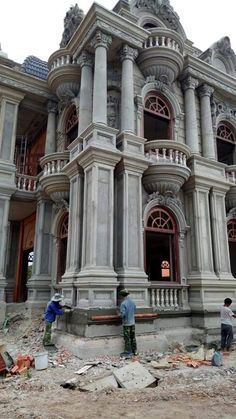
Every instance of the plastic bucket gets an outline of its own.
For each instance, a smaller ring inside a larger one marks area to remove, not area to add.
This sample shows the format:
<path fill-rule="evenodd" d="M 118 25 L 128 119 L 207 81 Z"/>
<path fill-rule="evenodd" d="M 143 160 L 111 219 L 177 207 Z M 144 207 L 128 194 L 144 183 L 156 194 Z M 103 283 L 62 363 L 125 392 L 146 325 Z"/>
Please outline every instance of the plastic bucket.
<path fill-rule="evenodd" d="M 47 368 L 48 366 L 48 352 L 39 352 L 34 355 L 35 365 L 35 369 L 38 370 L 42 370 Z"/>

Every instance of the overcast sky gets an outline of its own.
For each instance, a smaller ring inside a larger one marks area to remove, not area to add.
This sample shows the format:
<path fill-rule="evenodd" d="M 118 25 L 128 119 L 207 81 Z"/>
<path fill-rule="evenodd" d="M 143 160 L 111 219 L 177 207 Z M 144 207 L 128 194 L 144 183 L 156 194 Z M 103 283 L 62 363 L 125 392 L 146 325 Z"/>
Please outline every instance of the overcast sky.
<path fill-rule="evenodd" d="M 58 48 L 63 30 L 63 20 L 67 11 L 77 1 L 69 0 L 0 0 L 0 41 L 3 51 L 7 53 L 8 57 L 20 63 L 29 55 L 34 55 L 45 60 Z M 222 37 L 228 35 L 231 40 L 231 46 L 236 51 L 236 26 L 235 22 L 236 16 L 236 0 L 227 0 L 223 1 L 217 0 L 171 0 L 171 4 L 179 16 L 188 38 L 194 42 L 194 45 L 202 50 L 206 50 L 209 46 Z M 79 7 L 87 12 L 93 2 L 90 0 L 77 0 Z M 96 2 L 111 10 L 118 0 L 101 0 Z"/>

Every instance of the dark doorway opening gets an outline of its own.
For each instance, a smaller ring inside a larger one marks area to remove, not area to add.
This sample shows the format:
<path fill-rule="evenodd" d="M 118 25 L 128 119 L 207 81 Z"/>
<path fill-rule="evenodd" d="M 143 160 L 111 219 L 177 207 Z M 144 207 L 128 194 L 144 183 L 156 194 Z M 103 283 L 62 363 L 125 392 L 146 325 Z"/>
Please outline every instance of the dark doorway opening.
<path fill-rule="evenodd" d="M 166 234 L 150 231 L 146 231 L 146 271 L 151 282 L 160 281 L 175 281 L 175 270 L 174 249 L 174 236 L 170 234 Z"/>
<path fill-rule="evenodd" d="M 28 279 L 32 276 L 33 262 L 33 258 L 34 254 L 33 252 L 33 248 L 25 250 L 24 250 L 22 254 L 22 262 L 21 279 L 19 285 L 18 291 L 17 302 L 25 302 L 27 299 L 27 292 L 28 294 L 27 283 Z"/>
<path fill-rule="evenodd" d="M 236 242 L 230 241 L 229 244 L 230 261 L 231 265 L 231 270 L 232 274 L 236 279 Z"/>

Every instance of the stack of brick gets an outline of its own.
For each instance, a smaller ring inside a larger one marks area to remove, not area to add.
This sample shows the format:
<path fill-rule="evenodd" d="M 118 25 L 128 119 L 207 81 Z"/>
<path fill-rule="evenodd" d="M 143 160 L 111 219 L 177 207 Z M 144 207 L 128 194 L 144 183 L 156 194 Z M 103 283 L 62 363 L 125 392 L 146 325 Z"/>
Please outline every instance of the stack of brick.
<path fill-rule="evenodd" d="M 13 374 L 24 374 L 32 365 L 34 361 L 34 358 L 30 355 L 25 355 L 25 356 L 18 354 L 15 363 L 15 365 L 11 368 L 10 373 Z"/>

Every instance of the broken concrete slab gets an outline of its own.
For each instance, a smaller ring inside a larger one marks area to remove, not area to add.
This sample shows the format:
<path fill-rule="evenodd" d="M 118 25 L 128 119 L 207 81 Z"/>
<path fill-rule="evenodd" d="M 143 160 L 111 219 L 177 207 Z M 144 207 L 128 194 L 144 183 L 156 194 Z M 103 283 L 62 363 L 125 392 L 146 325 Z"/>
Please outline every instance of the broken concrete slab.
<path fill-rule="evenodd" d="M 150 372 L 138 362 L 136 361 L 112 372 L 122 388 L 131 389 L 140 389 L 148 387 L 156 384 L 156 378 L 152 376 Z"/>
<path fill-rule="evenodd" d="M 96 391 L 100 391 L 109 388 L 118 388 L 118 384 L 116 379 L 113 374 L 111 374 L 107 376 L 100 376 L 95 378 L 95 380 L 93 377 L 93 381 L 89 382 L 86 384 L 80 383 L 79 387 L 78 387 L 80 391 L 91 391 L 89 392 Z"/>
<path fill-rule="evenodd" d="M 162 359 L 159 361 L 151 361 L 150 365 L 155 369 L 168 369 L 172 368 L 172 363 L 168 362 L 167 359 Z"/>

